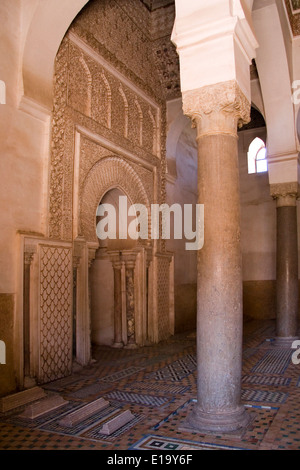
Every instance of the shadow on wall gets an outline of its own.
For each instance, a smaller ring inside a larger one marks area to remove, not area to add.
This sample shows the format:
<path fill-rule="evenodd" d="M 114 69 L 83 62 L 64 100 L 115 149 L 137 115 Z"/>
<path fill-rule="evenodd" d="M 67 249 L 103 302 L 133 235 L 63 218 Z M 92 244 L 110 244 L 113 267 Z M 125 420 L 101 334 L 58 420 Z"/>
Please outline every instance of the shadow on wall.
<path fill-rule="evenodd" d="M 255 319 L 256 320 L 267 320 L 276 319 L 276 280 L 267 280 L 265 281 L 243 281 L 243 314 L 245 320 Z M 175 333 L 192 330 L 196 328 L 197 303 L 197 288 L 196 284 L 185 284 L 183 285 L 177 285 L 175 291 L 175 307 L 176 329 Z M 300 297 L 300 279 L 299 281 L 299 299 Z M 299 304 L 299 321 L 300 319 L 300 302 Z"/>

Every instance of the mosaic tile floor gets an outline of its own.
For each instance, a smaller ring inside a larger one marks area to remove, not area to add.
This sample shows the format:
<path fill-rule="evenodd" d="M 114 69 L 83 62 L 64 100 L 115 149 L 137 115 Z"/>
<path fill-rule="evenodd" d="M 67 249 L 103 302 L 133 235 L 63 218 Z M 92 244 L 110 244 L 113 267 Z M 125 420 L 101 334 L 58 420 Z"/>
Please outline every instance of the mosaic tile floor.
<path fill-rule="evenodd" d="M 275 328 L 274 322 L 252 322 L 244 323 L 242 392 L 242 401 L 252 418 L 250 426 L 242 433 L 215 434 L 203 434 L 186 431 L 182 425 L 186 417 L 196 405 L 196 343 L 194 334 L 181 334 L 159 344 L 134 350 L 119 350 L 96 346 L 93 351 L 94 362 L 89 366 L 78 370 L 69 377 L 44 385 L 44 389 L 48 395 L 59 394 L 68 402 L 63 407 L 31 420 L 18 416 L 24 411 L 24 407 L 0 414 L 0 450 L 201 450 L 300 450 L 300 365 L 293 365 L 291 358 L 292 350 L 275 348 L 272 344 Z M 61 424 L 60 419 L 101 397 L 109 403 L 107 407 L 82 420 L 71 428 Z M 128 410 L 131 412 L 131 419 L 120 428 L 108 435 L 103 433 L 106 422 Z"/>

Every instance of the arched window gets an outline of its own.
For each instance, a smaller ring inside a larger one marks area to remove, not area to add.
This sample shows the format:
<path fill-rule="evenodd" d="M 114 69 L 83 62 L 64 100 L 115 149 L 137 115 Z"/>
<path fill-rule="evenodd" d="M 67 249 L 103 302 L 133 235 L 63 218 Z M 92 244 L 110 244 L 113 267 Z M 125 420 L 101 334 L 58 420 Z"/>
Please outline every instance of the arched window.
<path fill-rule="evenodd" d="M 248 150 L 248 172 L 249 174 L 253 173 L 257 173 L 266 172 L 267 170 L 266 148 L 265 144 L 262 139 L 256 137 L 251 143 Z"/>

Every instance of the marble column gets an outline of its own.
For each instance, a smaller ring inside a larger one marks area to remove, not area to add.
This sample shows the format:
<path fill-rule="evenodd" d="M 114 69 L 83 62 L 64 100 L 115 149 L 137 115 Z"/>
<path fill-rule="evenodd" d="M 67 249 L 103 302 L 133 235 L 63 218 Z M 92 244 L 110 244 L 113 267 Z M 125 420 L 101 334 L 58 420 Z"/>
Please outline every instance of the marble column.
<path fill-rule="evenodd" d="M 135 288 L 134 283 L 134 273 L 136 258 L 136 253 L 132 252 L 124 253 L 123 251 L 122 258 L 125 263 L 126 290 L 126 310 L 127 332 L 127 343 L 125 347 L 128 349 L 136 348 L 137 346 L 136 342 L 135 327 L 135 296 L 134 292 Z"/>
<path fill-rule="evenodd" d="M 183 108 L 185 113 L 193 119 L 197 129 L 198 155 L 198 204 L 204 204 L 204 246 L 198 253 L 197 304 L 197 402 L 185 425 L 195 431 L 203 432 L 210 431 L 222 432 L 235 431 L 248 425 L 249 416 L 241 403 L 242 329 L 243 324 L 242 299 L 242 279 L 240 233 L 240 208 L 237 139 L 237 127 L 250 119 L 250 104 L 241 91 L 235 80 L 218 84 L 183 93 Z"/>
<path fill-rule="evenodd" d="M 297 336 L 297 323 L 299 294 L 298 271 L 298 252 L 297 229 L 297 208 L 296 204 L 298 187 L 297 183 L 283 184 L 271 185 L 271 193 L 277 202 L 277 241 L 276 264 L 276 334 L 274 346 L 283 347 L 291 347 L 294 340 L 299 339 Z"/>
<path fill-rule="evenodd" d="M 121 257 L 119 252 L 114 253 L 109 253 L 110 258 L 113 266 L 114 276 L 114 342 L 112 346 L 115 348 L 123 348 L 124 344 L 122 340 L 122 262 Z"/>

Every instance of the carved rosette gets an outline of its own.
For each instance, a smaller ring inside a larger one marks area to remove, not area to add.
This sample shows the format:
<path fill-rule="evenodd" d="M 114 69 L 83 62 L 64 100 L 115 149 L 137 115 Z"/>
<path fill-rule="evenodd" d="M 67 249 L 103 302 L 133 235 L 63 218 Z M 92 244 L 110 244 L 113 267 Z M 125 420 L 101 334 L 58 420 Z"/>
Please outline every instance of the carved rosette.
<path fill-rule="evenodd" d="M 208 135 L 219 134 L 228 134 L 237 137 L 237 128 L 242 126 L 250 121 L 250 111 L 251 107 L 250 103 L 235 80 L 223 82 L 217 84 L 206 86 L 196 90 L 183 92 L 183 112 L 194 121 L 198 131 L 198 138 Z"/>
<path fill-rule="evenodd" d="M 292 206 L 296 206 L 296 202 L 299 195 L 299 186 L 298 182 L 290 182 L 286 183 L 271 184 L 270 187 L 271 196 L 275 199 L 277 203 L 277 207 Z"/>

